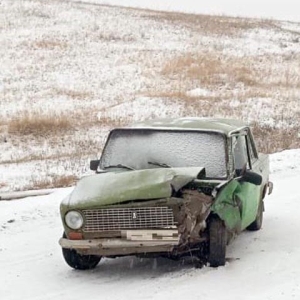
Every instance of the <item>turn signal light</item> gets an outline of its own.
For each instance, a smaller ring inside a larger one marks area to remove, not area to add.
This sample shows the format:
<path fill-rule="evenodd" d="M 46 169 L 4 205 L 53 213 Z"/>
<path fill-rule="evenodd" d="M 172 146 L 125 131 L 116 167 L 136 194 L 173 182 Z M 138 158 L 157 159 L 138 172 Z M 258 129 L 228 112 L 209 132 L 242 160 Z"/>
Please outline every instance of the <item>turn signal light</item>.
<path fill-rule="evenodd" d="M 82 233 L 76 232 L 69 232 L 68 237 L 70 240 L 82 240 L 83 238 Z"/>

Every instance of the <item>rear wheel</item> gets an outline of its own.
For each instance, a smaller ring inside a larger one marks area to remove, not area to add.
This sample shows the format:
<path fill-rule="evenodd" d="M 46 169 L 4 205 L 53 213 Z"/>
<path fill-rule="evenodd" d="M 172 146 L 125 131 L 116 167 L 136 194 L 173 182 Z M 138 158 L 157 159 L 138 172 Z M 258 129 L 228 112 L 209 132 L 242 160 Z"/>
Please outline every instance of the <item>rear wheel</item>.
<path fill-rule="evenodd" d="M 94 269 L 100 261 L 101 260 L 101 256 L 89 255 L 81 255 L 77 253 L 74 249 L 63 248 L 62 250 L 63 256 L 67 264 L 71 267 L 78 270 L 85 270 Z M 66 236 L 64 233 L 63 237 L 66 238 Z"/>
<path fill-rule="evenodd" d="M 247 228 L 247 230 L 252 231 L 256 231 L 261 229 L 263 221 L 263 219 L 264 203 L 262 199 L 259 204 L 259 205 L 256 218 L 253 223 L 250 224 Z"/>
<path fill-rule="evenodd" d="M 208 261 L 211 267 L 216 267 L 223 266 L 225 265 L 227 237 L 227 233 L 226 228 L 224 223 L 220 218 L 216 217 L 215 217 L 211 219 L 209 226 L 209 250 Z"/>

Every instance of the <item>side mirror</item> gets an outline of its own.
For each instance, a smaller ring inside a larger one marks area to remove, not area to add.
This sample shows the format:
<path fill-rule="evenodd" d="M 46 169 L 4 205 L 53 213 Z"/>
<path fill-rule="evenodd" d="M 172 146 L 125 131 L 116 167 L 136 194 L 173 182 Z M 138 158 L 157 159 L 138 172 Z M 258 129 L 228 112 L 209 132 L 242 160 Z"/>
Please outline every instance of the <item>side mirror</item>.
<path fill-rule="evenodd" d="M 95 171 L 97 171 L 100 161 L 101 160 L 91 160 L 90 163 L 90 170 Z"/>
<path fill-rule="evenodd" d="M 254 172 L 249 170 L 245 170 L 244 174 L 243 174 L 239 180 L 241 182 L 247 182 L 252 184 L 257 185 L 257 186 L 262 184 L 262 176 Z"/>

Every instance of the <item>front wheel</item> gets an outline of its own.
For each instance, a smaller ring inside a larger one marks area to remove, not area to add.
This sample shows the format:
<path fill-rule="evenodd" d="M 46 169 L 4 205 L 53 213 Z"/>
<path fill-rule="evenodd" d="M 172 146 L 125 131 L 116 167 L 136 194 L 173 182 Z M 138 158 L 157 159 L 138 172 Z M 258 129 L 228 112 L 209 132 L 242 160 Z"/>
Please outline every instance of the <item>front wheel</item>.
<path fill-rule="evenodd" d="M 227 231 L 224 223 L 221 219 L 217 217 L 213 217 L 210 222 L 209 227 L 209 252 L 208 261 L 211 267 L 215 267 L 224 266 L 226 261 L 226 253 L 227 235 Z"/>
<path fill-rule="evenodd" d="M 101 256 L 91 255 L 81 255 L 77 253 L 75 249 L 62 248 L 62 250 L 63 256 L 67 264 L 72 268 L 79 270 L 85 270 L 94 269 L 100 261 L 101 260 Z M 64 233 L 63 237 L 66 238 L 66 236 Z"/>

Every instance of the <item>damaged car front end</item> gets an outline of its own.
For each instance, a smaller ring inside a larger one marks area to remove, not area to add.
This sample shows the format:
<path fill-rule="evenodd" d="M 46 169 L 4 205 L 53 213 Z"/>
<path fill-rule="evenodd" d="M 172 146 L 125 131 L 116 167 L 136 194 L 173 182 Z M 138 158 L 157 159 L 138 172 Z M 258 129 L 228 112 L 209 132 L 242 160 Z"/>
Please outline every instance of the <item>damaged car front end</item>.
<path fill-rule="evenodd" d="M 270 184 L 266 176 L 244 169 L 237 175 L 233 147 L 232 136 L 219 130 L 152 128 L 128 128 L 113 130 L 110 134 L 100 160 L 91 162 L 91 169 L 95 170 L 96 174 L 82 178 L 73 191 L 61 204 L 61 214 L 64 227 L 64 234 L 60 241 L 66 262 L 75 269 L 87 269 L 95 267 L 102 257 L 115 257 L 129 255 L 143 255 L 177 257 L 188 255 L 195 255 L 202 259 L 207 259 L 211 266 L 225 265 L 226 246 L 232 236 L 254 224 L 263 210 L 262 197 Z M 258 229 L 261 224 L 256 224 Z M 268 164 L 267 160 L 263 163 Z"/>
<path fill-rule="evenodd" d="M 65 234 L 70 239 L 62 238 L 60 242 L 63 248 L 69 248 L 76 249 L 79 254 L 86 255 L 116 256 L 143 253 L 168 252 L 173 255 L 183 251 L 190 251 L 191 242 L 195 244 L 204 241 L 204 237 L 200 236 L 198 232 L 206 230 L 206 219 L 210 212 L 212 197 L 197 190 L 195 186 L 191 190 L 183 188 L 204 174 L 204 168 L 159 168 L 157 169 L 98 174 L 83 178 L 78 184 L 73 193 L 66 198 L 61 205 L 61 212 L 65 226 Z M 81 215 L 74 217 L 74 225 L 67 219 L 71 212 Z M 77 218 L 83 219 L 78 229 Z M 106 188 L 106 192 L 99 192 Z M 211 185 L 205 189 L 210 189 Z"/>

